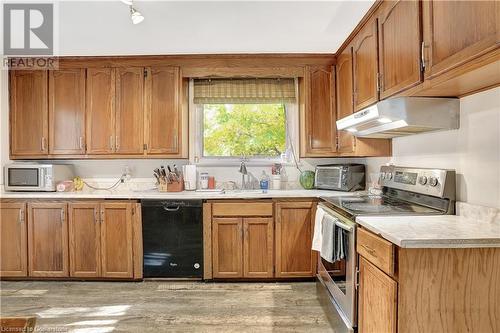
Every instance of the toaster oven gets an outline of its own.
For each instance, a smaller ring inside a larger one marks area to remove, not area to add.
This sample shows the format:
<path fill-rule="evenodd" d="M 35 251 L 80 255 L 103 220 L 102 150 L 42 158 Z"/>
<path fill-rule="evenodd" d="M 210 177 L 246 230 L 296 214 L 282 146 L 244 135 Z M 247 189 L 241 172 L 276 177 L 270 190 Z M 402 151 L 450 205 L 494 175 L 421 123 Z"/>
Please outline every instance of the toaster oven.
<path fill-rule="evenodd" d="M 56 186 L 58 182 L 71 179 L 73 178 L 73 171 L 71 165 L 40 164 L 32 163 L 15 163 L 4 166 L 4 187 L 6 191 L 44 191 L 48 192 L 52 191 L 56 191 Z"/>
<path fill-rule="evenodd" d="M 329 164 L 327 165 L 320 165 L 316 166 L 315 175 L 315 187 L 318 189 L 322 189 L 340 191 L 348 191 L 365 190 L 365 165 L 361 164 Z"/>

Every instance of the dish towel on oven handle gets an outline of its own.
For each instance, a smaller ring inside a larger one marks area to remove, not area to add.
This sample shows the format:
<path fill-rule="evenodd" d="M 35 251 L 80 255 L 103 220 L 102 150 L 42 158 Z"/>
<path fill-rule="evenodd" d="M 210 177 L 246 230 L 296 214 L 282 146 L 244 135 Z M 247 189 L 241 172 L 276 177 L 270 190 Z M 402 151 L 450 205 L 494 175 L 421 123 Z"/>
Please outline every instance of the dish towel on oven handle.
<path fill-rule="evenodd" d="M 322 228 L 321 230 L 322 236 L 322 241 L 320 254 L 323 259 L 331 263 L 333 263 L 335 260 L 337 252 L 337 247 L 338 239 L 336 234 L 337 230 L 336 221 L 337 219 L 331 215 L 325 214 L 323 218 L 321 224 Z"/>
<path fill-rule="evenodd" d="M 312 250 L 316 251 L 321 252 L 322 242 L 322 222 L 323 218 L 325 215 L 326 211 L 319 206 L 318 206 L 316 211 L 315 220 L 314 231 L 312 245 Z"/>

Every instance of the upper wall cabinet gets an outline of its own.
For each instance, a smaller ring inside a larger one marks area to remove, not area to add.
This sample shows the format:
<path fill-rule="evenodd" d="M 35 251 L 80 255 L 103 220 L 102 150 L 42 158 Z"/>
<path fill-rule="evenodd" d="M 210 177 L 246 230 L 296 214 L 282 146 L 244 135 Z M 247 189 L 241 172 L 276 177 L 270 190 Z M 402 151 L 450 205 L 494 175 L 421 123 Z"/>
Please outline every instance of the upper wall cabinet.
<path fill-rule="evenodd" d="M 111 68 L 89 68 L 87 71 L 87 87 L 86 91 L 87 109 L 87 152 L 90 154 L 109 154 L 115 152 L 115 137 L 114 133 L 115 109 L 115 69 Z"/>
<path fill-rule="evenodd" d="M 337 57 L 336 73 L 337 113 L 337 118 L 341 119 L 350 115 L 353 113 L 353 78 L 352 55 L 352 47 L 348 46 Z M 342 153 L 350 153 L 354 151 L 355 140 L 353 135 L 347 131 L 338 131 L 338 150 Z"/>
<path fill-rule="evenodd" d="M 85 154 L 85 69 L 65 69 L 67 70 L 49 71 L 49 154 L 71 154 L 80 155 Z"/>
<path fill-rule="evenodd" d="M 147 154 L 179 155 L 181 151 L 180 148 L 181 131 L 183 127 L 183 120 L 181 112 L 180 99 L 180 77 L 179 68 L 175 67 L 153 67 L 147 69 L 146 92 L 147 97 L 146 118 L 146 129 L 145 133 Z"/>
<path fill-rule="evenodd" d="M 359 32 L 355 38 L 353 43 L 353 47 L 354 99 L 354 110 L 358 111 L 378 101 L 378 72 L 377 35 L 377 19 L 370 19 Z"/>
<path fill-rule="evenodd" d="M 420 31 L 420 5 L 419 1 L 413 0 L 408 1 L 404 0 L 383 2 L 379 10 L 378 18 L 379 54 L 379 78 L 380 100 L 419 84 L 421 81 L 421 54 Z"/>
<path fill-rule="evenodd" d="M 11 155 L 16 155 L 21 158 L 28 156 L 43 158 L 48 154 L 48 109 L 47 96 L 48 76 L 47 71 L 39 70 L 19 70 L 17 71 L 11 71 L 10 78 L 10 149 Z"/>
<path fill-rule="evenodd" d="M 116 70 L 116 99 L 115 122 L 115 152 L 119 154 L 143 154 L 144 150 L 144 68 L 120 68 Z"/>
<path fill-rule="evenodd" d="M 336 121 L 335 104 L 334 100 L 335 94 L 334 70 L 330 67 L 306 67 L 305 88 L 305 114 L 303 118 L 304 135 L 302 154 L 305 157 L 319 157 L 330 156 L 336 152 Z"/>
<path fill-rule="evenodd" d="M 500 40 L 500 1 L 441 1 L 429 0 L 423 2 L 424 36 L 425 56 L 425 78 L 431 78 L 443 72 L 467 62 L 498 47 Z"/>

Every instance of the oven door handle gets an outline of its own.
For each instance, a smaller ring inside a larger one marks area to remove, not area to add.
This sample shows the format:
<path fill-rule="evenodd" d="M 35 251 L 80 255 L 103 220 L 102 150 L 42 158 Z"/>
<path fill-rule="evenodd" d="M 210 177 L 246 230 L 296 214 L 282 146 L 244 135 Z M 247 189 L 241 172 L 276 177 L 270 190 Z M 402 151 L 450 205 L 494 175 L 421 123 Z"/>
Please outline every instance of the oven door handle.
<path fill-rule="evenodd" d="M 339 220 L 337 219 L 335 223 L 337 226 L 348 232 L 352 232 L 354 229 L 354 227 L 353 226 L 349 226 L 343 223 Z"/>

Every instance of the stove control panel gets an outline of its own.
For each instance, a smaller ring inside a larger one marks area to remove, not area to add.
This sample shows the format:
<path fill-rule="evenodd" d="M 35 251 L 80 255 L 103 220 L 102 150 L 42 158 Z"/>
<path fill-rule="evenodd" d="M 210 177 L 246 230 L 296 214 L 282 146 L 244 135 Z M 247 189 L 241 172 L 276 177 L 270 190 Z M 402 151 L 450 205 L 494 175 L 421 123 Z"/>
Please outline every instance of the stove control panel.
<path fill-rule="evenodd" d="M 455 171 L 451 170 L 437 169 L 400 167 L 391 165 L 387 166 L 382 166 L 380 171 L 379 184 L 385 187 L 403 190 L 444 198 L 455 199 Z"/>

